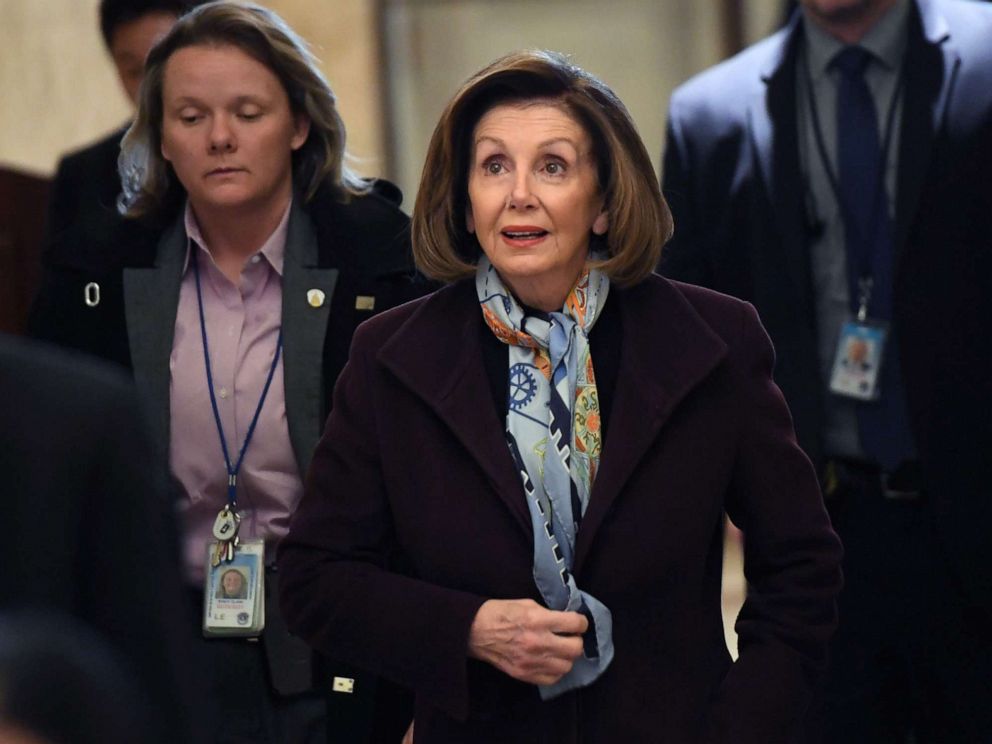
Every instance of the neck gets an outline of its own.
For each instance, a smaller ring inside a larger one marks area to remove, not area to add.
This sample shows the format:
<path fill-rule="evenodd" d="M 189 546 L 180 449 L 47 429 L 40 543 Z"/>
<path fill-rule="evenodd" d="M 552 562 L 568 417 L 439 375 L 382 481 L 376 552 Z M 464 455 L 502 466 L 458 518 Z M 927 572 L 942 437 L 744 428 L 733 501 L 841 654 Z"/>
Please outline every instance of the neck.
<path fill-rule="evenodd" d="M 532 279 L 522 279 L 518 278 L 508 281 L 504 277 L 504 282 L 518 300 L 527 307 L 548 313 L 561 311 L 569 294 L 576 284 L 584 268 L 584 264 L 580 269 L 579 273 L 571 277 L 540 277 Z"/>
<path fill-rule="evenodd" d="M 809 19 L 825 32 L 847 45 L 857 44 L 899 0 L 869 0 L 852 7 L 829 11 L 820 9 L 814 0 L 803 4 L 803 11 Z"/>
<path fill-rule="evenodd" d="M 279 225 L 290 201 L 290 193 L 283 198 L 273 200 L 263 208 L 255 207 L 229 210 L 217 209 L 198 210 L 195 204 L 191 205 L 199 228 L 214 261 L 223 274 L 237 285 L 246 261 L 258 251 Z"/>

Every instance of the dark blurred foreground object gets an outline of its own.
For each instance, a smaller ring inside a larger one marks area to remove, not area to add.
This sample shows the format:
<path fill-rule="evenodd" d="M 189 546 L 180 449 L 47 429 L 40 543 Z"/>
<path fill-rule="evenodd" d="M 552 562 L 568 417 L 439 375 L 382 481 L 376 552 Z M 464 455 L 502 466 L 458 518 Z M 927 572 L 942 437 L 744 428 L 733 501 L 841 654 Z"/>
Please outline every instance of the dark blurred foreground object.
<path fill-rule="evenodd" d="M 0 168 L 0 332 L 19 333 L 23 331 L 29 308 L 40 279 L 40 256 L 44 229 L 45 213 L 51 187 L 48 179 L 6 168 Z"/>
<path fill-rule="evenodd" d="M 4 404 L 0 423 L 0 506 L 5 536 L 0 542 L 0 611 L 29 608 L 66 613 L 87 624 L 113 646 L 140 685 L 134 692 L 154 703 L 155 730 L 161 737 L 142 741 L 195 742 L 190 721 L 191 700 L 197 699 L 188 665 L 190 649 L 181 592 L 173 511 L 164 487 L 165 465 L 154 461 L 129 383 L 95 363 L 0 334 L 0 399 Z"/>
<path fill-rule="evenodd" d="M 36 742 L 47 744 L 112 744 L 153 741 L 148 704 L 142 699 L 113 648 L 100 636 L 65 615 L 36 612 L 0 613 L 0 742 Z"/>

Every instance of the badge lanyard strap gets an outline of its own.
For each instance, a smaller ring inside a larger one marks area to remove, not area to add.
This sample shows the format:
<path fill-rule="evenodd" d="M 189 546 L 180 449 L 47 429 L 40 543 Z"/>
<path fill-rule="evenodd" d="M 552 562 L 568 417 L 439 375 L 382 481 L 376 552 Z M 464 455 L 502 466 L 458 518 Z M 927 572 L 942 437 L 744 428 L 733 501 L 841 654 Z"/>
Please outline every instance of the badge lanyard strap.
<path fill-rule="evenodd" d="M 827 177 L 832 192 L 841 211 L 845 224 L 852 223 L 839 186 L 839 181 L 828 156 L 822 131 L 818 107 L 815 98 L 807 54 L 803 53 L 802 60 L 808 103 L 811 115 L 817 152 Z M 877 213 L 878 199 L 886 198 L 885 179 L 886 167 L 894 129 L 895 113 L 904 82 L 904 78 L 900 70 L 886 117 L 885 132 L 879 155 L 878 181 L 874 190 L 872 212 Z M 862 238 L 857 258 L 859 298 L 858 321 L 865 322 L 867 315 L 867 310 L 873 282 L 873 254 L 872 248 L 873 244 Z M 876 235 L 881 226 L 876 223 L 873 227 Z"/>
<path fill-rule="evenodd" d="M 197 254 L 191 251 L 193 260 L 193 269 L 197 294 L 200 325 L 208 387 L 213 413 L 221 444 L 228 475 L 227 494 L 228 508 L 233 512 L 236 506 L 236 491 L 237 475 L 244 459 L 245 454 L 251 440 L 279 361 L 282 343 L 282 329 L 280 325 L 275 354 L 258 403 L 241 448 L 236 464 L 232 467 L 214 388 L 203 305 Z"/>

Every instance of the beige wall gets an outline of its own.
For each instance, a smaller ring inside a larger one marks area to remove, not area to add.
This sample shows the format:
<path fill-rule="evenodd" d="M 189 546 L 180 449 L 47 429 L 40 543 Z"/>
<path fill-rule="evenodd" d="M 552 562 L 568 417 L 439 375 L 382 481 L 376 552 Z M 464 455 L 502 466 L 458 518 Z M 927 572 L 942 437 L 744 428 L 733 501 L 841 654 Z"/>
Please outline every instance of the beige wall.
<path fill-rule="evenodd" d="M 394 167 L 390 174 L 404 190 L 406 209 L 412 208 L 429 137 L 446 102 L 466 78 L 497 57 L 515 49 L 544 48 L 569 53 L 575 62 L 607 82 L 627 105 L 658 170 L 663 145 L 665 116 L 670 92 L 685 79 L 720 60 L 719 5 L 720 0 L 526 0 L 384 0 L 384 10 L 387 68 L 394 126 L 390 133 Z M 749 0 L 745 6 L 745 35 L 748 39 L 762 37 L 778 12 L 780 0 Z"/>
<path fill-rule="evenodd" d="M 53 170 L 59 150 L 82 144 L 122 123 L 128 116 L 129 107 L 104 50 L 97 25 L 97 0 L 2 0 L 4 20 L 0 28 L 0 163 L 16 166 L 35 173 L 46 174 Z"/>
<path fill-rule="evenodd" d="M 676 84 L 720 58 L 717 0 L 435 0 L 265 0 L 312 44 L 336 93 L 349 135 L 349 149 L 360 158 L 356 169 L 367 174 L 386 174 L 402 185 L 410 208 L 426 144 L 443 104 L 464 78 L 497 56 L 520 47 L 552 48 L 571 53 L 578 63 L 606 80 L 628 105 L 657 164 L 662 146 L 664 117 L 669 94 Z M 85 144 L 128 119 L 129 110 L 99 36 L 96 15 L 98 0 L 2 0 L 4 17 L 0 31 L 0 163 L 50 175 L 61 152 Z M 780 0 L 745 0 L 746 35 L 751 39 L 762 36 L 777 17 Z M 388 53 L 380 55 L 377 13 L 381 12 Z M 393 128 L 387 132 L 382 111 L 389 108 Z M 386 152 L 395 154 L 394 162 L 387 162 Z"/>
<path fill-rule="evenodd" d="M 44 175 L 53 173 L 60 152 L 88 143 L 124 122 L 130 115 L 129 104 L 118 83 L 99 34 L 97 18 L 98 0 L 2 0 L 4 18 L 0 33 L 0 163 Z M 356 168 L 370 174 L 382 171 L 383 122 L 380 113 L 378 58 L 374 0 L 273 0 L 263 3 L 280 13 L 311 44 L 339 98 L 339 104 L 348 129 L 350 150 L 365 159 Z"/>

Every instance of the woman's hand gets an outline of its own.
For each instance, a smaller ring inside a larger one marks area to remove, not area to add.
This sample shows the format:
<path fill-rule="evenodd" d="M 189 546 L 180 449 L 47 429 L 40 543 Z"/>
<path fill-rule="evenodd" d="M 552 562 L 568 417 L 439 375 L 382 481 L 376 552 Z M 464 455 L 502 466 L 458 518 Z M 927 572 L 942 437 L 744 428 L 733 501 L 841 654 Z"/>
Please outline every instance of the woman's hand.
<path fill-rule="evenodd" d="M 492 665 L 518 680 L 537 685 L 551 685 L 569 672 L 583 649 L 582 634 L 589 628 L 586 617 L 576 612 L 562 612 L 549 610 L 530 599 L 515 600 L 488 600 L 482 605 L 474 618 L 469 637 L 469 655 Z"/>

